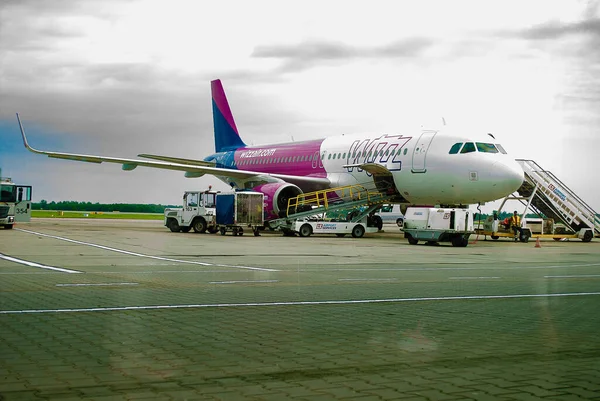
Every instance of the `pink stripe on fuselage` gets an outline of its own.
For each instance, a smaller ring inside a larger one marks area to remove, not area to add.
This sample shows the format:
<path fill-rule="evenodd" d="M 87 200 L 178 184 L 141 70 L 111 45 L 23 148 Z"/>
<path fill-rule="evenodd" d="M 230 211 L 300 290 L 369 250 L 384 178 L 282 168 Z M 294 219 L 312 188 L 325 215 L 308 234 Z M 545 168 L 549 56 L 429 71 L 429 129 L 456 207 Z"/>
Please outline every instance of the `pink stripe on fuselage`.
<path fill-rule="evenodd" d="M 211 86 L 212 98 L 216 105 L 219 110 L 225 119 L 239 137 L 239 133 L 238 131 L 231 111 L 223 88 L 220 80 L 211 81 Z"/>
<path fill-rule="evenodd" d="M 297 143 L 277 144 L 271 146 L 251 147 L 240 148 L 235 151 L 234 158 L 237 169 L 269 173 L 286 174 L 300 176 L 327 177 L 327 174 L 319 158 L 321 145 L 324 139 Z"/>

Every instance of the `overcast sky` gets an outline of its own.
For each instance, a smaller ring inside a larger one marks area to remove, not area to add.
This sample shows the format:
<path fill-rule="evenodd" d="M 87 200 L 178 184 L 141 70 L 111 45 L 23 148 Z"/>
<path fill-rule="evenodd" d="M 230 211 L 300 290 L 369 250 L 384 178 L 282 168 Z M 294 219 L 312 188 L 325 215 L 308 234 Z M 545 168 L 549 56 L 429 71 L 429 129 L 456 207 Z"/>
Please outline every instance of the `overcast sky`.
<path fill-rule="evenodd" d="M 178 204 L 183 190 L 202 189 L 210 184 L 226 190 L 215 178 L 185 179 L 182 173 L 143 168 L 124 173 L 117 164 L 93 164 L 49 159 L 24 150 L 14 114 L 19 111 L 33 148 L 133 158 L 141 152 L 200 159 L 214 151 L 209 80 L 221 78 L 243 140 L 254 145 L 362 132 L 414 133 L 420 126 L 435 127 L 444 118 L 449 125 L 491 131 L 514 157 L 532 159 L 551 171 L 595 209 L 600 212 L 600 188 L 596 174 L 600 144 L 600 9 L 598 1 L 481 1 L 259 1 L 93 1 L 59 0 L 49 1 L 3 0 L 0 4 L 0 166 L 3 175 L 33 186 L 34 200 L 62 200 Z"/>

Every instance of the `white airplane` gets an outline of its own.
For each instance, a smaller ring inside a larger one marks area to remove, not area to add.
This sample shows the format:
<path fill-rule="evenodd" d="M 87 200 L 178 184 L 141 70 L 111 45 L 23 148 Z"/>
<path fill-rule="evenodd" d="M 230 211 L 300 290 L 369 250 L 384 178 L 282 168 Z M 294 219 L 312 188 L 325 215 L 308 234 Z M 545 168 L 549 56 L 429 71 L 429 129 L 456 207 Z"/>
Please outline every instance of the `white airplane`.
<path fill-rule="evenodd" d="M 139 166 L 184 171 L 186 177 L 199 177 L 209 173 L 237 189 L 251 189 L 265 194 L 265 210 L 268 219 L 277 218 L 286 208 L 288 199 L 304 192 L 350 185 L 360 185 L 394 195 L 393 202 L 408 205 L 468 205 L 500 199 L 516 191 L 523 184 L 524 174 L 520 166 L 490 134 L 482 133 L 471 135 L 453 131 L 446 126 L 438 130 L 422 130 L 415 132 L 344 135 L 309 141 L 258 146 L 247 146 L 240 137 L 220 80 L 211 81 L 213 108 L 215 153 L 200 160 L 145 154 L 137 155 L 148 160 L 120 158 L 36 150 L 29 145 L 18 114 L 17 116 L 25 147 L 32 152 L 55 158 L 97 163 L 105 162 L 122 164 L 122 170 L 130 171 Z"/>

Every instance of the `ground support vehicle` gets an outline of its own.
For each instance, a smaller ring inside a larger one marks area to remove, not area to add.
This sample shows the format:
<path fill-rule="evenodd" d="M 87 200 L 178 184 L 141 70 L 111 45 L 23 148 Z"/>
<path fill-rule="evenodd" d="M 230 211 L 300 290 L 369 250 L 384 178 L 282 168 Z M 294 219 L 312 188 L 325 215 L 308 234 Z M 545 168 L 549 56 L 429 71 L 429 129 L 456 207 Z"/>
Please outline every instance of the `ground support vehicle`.
<path fill-rule="evenodd" d="M 385 204 L 377 211 L 377 215 L 381 218 L 383 223 L 395 223 L 398 227 L 402 228 L 404 220 L 404 215 L 401 211 L 401 204 Z"/>
<path fill-rule="evenodd" d="M 15 223 L 20 222 L 26 222 L 30 221 L 31 215 L 31 195 L 32 193 L 31 186 L 23 186 L 15 184 L 10 178 L 0 178 L 0 226 L 2 226 L 6 229 L 12 229 Z"/>
<path fill-rule="evenodd" d="M 549 171 L 543 169 L 534 160 L 517 159 L 525 174 L 525 179 L 522 185 L 517 191 L 519 196 L 510 195 L 503 200 L 496 215 L 501 213 L 507 201 L 515 200 L 525 205 L 525 210 L 521 216 L 522 224 L 522 232 L 520 240 L 526 242 L 530 237 L 543 238 L 551 238 L 557 241 L 571 238 L 589 242 L 596 236 L 600 235 L 600 216 L 588 205 L 553 174 Z M 514 238 L 509 226 L 493 216 L 489 216 L 484 225 L 483 230 L 478 230 L 478 234 L 488 236 L 495 240 L 504 237 Z M 526 218 L 529 210 L 540 217 L 536 219 Z"/>
<path fill-rule="evenodd" d="M 498 220 L 494 220 L 493 216 L 488 216 L 483 223 L 483 229 L 475 231 L 480 235 L 489 235 L 492 239 L 496 240 L 500 238 L 508 238 L 512 240 L 515 236 L 514 231 L 510 228 L 510 224 L 508 221 L 505 223 Z M 531 227 L 524 227 L 522 226 L 519 234 L 517 238 L 521 242 L 527 243 L 533 234 Z"/>
<path fill-rule="evenodd" d="M 382 203 L 390 200 L 391 196 L 376 192 L 372 192 L 359 185 L 353 185 L 328 189 L 314 192 L 301 194 L 288 200 L 288 207 L 284 217 L 266 222 L 269 228 L 282 231 L 287 236 L 293 236 L 297 234 L 303 237 L 322 233 L 335 234 L 341 237 L 349 234 L 358 239 L 368 232 L 377 232 L 382 226 L 381 217 L 375 215 L 375 211 L 380 208 Z M 349 213 L 335 213 L 345 210 L 353 210 Z M 337 217 L 332 219 L 327 217 L 328 213 Z"/>
<path fill-rule="evenodd" d="M 216 200 L 216 221 L 218 229 L 221 235 L 225 235 L 230 230 L 234 236 L 244 234 L 244 227 L 250 228 L 255 236 L 259 236 L 259 230 L 264 228 L 264 194 L 259 192 L 242 191 L 231 193 L 222 193 L 217 195 Z"/>
<path fill-rule="evenodd" d="M 203 191 L 186 191 L 183 196 L 183 208 L 166 208 L 164 212 L 164 225 L 169 228 L 172 232 L 188 232 L 192 229 L 198 233 L 203 233 L 207 231 L 213 233 L 217 231 L 217 227 L 215 215 L 216 196 L 219 191 L 211 191 L 209 187 L 209 190 Z"/>
<path fill-rule="evenodd" d="M 367 223 L 367 218 L 366 216 L 357 221 L 344 221 L 328 220 L 325 218 L 304 218 L 295 220 L 291 225 L 290 229 L 295 233 L 297 233 L 302 237 L 307 237 L 313 234 L 334 234 L 339 237 L 343 237 L 348 234 L 355 238 L 361 238 L 366 233 L 374 233 L 380 230 L 377 226 L 369 226 Z"/>
<path fill-rule="evenodd" d="M 440 208 L 410 207 L 406 210 L 404 222 L 404 234 L 410 245 L 416 245 L 420 240 L 425 241 L 429 244 L 436 245 L 440 242 L 451 242 L 454 247 L 467 247 L 470 235 L 474 233 L 473 214 L 468 209 L 452 208 Z"/>

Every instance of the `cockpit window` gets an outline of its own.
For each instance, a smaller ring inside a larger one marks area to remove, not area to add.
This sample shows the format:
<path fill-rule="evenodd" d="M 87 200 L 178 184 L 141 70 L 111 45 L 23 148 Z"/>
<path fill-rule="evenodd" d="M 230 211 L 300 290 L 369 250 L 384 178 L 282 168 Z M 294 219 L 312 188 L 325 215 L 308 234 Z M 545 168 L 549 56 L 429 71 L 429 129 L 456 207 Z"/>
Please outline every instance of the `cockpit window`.
<path fill-rule="evenodd" d="M 490 153 L 498 153 L 498 149 L 496 148 L 494 144 L 488 143 L 478 143 L 480 142 L 476 143 L 477 149 L 479 152 Z"/>
<path fill-rule="evenodd" d="M 476 151 L 475 144 L 471 142 L 467 142 L 464 146 L 461 151 L 461 154 L 474 152 Z"/>
<path fill-rule="evenodd" d="M 463 143 L 461 142 L 459 143 L 457 143 L 452 146 L 449 152 L 449 154 L 457 154 L 459 151 Z"/>
<path fill-rule="evenodd" d="M 495 144 L 495 145 L 502 154 L 507 154 L 507 153 L 503 147 L 499 144 Z"/>

